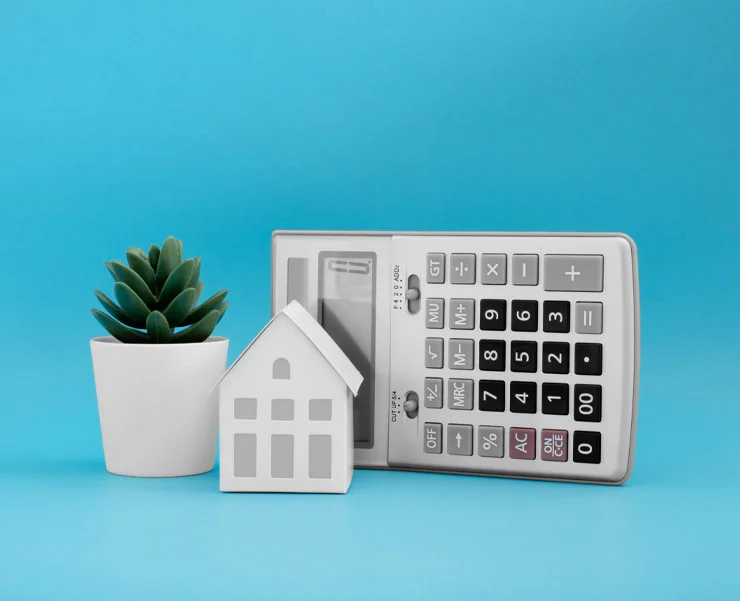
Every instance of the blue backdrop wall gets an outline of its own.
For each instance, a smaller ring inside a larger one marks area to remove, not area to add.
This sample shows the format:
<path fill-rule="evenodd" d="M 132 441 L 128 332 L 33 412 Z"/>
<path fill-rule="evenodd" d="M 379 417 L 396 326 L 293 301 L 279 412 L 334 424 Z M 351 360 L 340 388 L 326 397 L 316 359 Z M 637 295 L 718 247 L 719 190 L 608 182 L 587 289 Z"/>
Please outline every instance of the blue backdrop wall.
<path fill-rule="evenodd" d="M 707 486 L 738 476 L 740 399 L 733 379 L 738 366 L 738 229 L 740 225 L 740 3 L 734 1 L 540 0 L 336 2 L 176 2 L 0 1 L 0 155 L 1 351 L 0 470 L 23 472 L 24 462 L 47 461 L 62 473 L 70 461 L 92 462 L 102 470 L 102 453 L 88 341 L 102 331 L 88 311 L 96 305 L 92 290 L 111 288 L 103 261 L 121 257 L 129 245 L 145 246 L 172 233 L 184 240 L 186 254 L 203 256 L 207 291 L 230 287 L 231 308 L 217 331 L 232 340 L 232 360 L 270 316 L 270 234 L 275 228 L 625 231 L 635 239 L 639 249 L 643 318 L 643 379 L 635 481 Z"/>

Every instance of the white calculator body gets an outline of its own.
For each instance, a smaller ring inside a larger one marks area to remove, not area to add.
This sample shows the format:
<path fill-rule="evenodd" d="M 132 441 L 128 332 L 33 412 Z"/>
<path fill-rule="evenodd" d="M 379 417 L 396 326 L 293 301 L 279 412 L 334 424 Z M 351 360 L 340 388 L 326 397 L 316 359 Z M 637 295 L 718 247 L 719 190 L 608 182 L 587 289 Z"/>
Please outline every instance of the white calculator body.
<path fill-rule="evenodd" d="M 331 335 L 365 377 L 354 405 L 355 464 L 359 467 L 460 473 L 611 484 L 621 484 L 631 476 L 637 416 L 639 361 L 639 297 L 636 246 L 624 234 L 277 231 L 273 236 L 273 315 L 294 299 L 300 301 Z"/>

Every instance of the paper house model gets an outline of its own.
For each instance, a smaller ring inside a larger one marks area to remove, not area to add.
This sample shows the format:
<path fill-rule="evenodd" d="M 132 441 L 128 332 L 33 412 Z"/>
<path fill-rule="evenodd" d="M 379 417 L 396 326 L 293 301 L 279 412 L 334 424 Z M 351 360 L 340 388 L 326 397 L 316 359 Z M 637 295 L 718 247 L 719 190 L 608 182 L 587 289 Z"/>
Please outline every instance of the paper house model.
<path fill-rule="evenodd" d="M 353 400 L 362 382 L 362 376 L 334 341 L 311 315 L 298 302 L 293 301 L 274 317 L 230 367 L 219 382 L 220 438 L 220 487 L 222 491 L 346 493 L 352 478 L 354 465 Z"/>

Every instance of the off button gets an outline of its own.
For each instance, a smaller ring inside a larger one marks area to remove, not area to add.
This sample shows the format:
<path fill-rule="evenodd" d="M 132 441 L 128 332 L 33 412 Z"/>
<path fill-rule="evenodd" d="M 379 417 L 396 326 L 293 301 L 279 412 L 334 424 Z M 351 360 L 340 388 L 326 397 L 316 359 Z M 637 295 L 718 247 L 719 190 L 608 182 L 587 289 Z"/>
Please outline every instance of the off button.
<path fill-rule="evenodd" d="M 604 257 L 600 255 L 545 255 L 544 262 L 544 286 L 546 291 L 589 292 L 603 292 L 603 277 Z"/>
<path fill-rule="evenodd" d="M 424 440 L 424 452 L 431 454 L 441 454 L 442 450 L 442 423 L 425 423 L 423 432 Z"/>

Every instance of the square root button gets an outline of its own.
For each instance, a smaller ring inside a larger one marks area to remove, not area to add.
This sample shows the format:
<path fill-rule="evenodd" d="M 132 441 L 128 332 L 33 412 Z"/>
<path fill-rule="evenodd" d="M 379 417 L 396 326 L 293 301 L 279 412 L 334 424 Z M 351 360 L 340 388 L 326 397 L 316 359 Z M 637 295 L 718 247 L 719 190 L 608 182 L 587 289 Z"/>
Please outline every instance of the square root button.
<path fill-rule="evenodd" d="M 600 255 L 545 255 L 544 262 L 544 286 L 546 291 L 564 291 L 603 292 L 603 277 L 604 257 Z"/>

